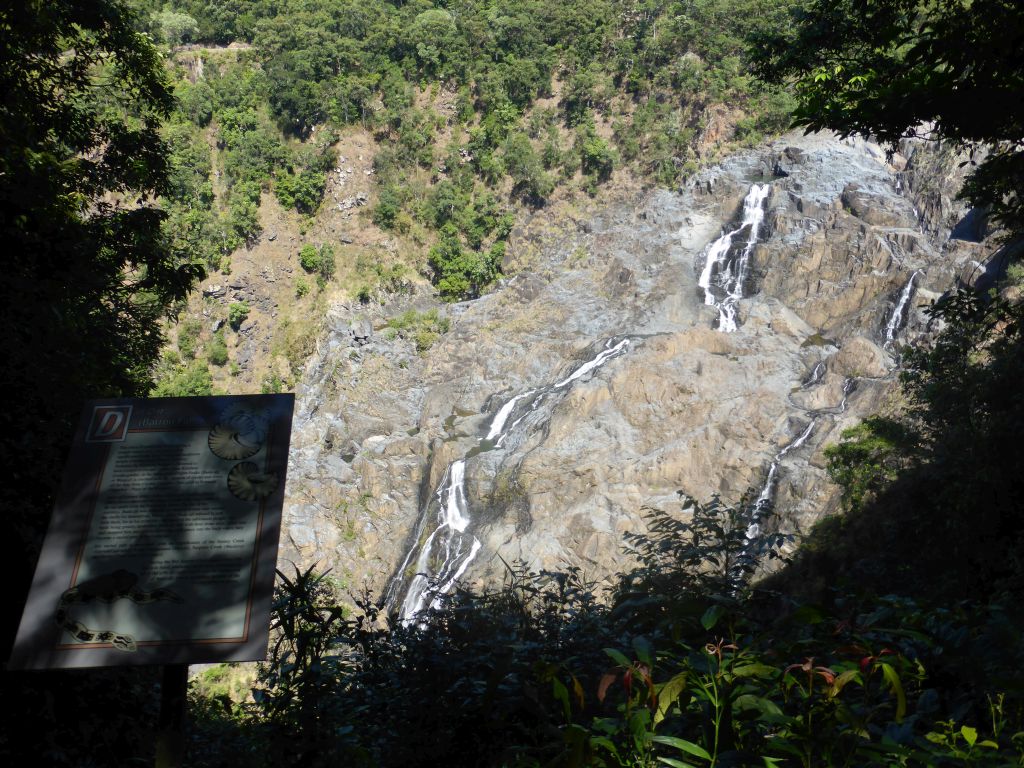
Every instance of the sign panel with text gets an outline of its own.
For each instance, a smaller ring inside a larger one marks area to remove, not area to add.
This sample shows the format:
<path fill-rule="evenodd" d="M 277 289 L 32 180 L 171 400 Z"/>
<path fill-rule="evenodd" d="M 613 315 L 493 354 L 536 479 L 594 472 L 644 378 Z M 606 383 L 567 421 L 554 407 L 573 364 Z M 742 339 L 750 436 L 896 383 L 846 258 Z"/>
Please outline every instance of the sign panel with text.
<path fill-rule="evenodd" d="M 261 660 L 265 657 L 294 399 L 292 394 L 111 400 L 88 403 L 83 413 L 10 660 L 10 668 L 55 668 Z"/>

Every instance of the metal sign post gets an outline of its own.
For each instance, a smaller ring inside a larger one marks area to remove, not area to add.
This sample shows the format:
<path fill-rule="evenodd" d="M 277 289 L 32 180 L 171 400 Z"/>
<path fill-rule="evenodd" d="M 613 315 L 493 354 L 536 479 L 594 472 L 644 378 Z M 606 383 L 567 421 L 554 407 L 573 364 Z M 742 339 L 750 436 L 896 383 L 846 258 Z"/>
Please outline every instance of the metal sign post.
<path fill-rule="evenodd" d="M 187 699 L 188 665 L 168 665 L 163 668 L 160 713 L 156 749 L 155 768 L 179 768 L 183 763 L 186 750 L 185 737 L 185 728 L 187 716 Z"/>

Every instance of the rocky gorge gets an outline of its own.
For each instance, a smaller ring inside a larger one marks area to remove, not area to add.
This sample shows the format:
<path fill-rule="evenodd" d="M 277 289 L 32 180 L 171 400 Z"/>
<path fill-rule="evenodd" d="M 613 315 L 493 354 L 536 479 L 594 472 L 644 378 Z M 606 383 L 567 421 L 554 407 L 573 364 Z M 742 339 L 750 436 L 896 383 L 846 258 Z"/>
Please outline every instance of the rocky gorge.
<path fill-rule="evenodd" d="M 622 534 L 644 529 L 643 508 L 679 509 L 677 493 L 736 502 L 743 496 L 774 500 L 780 528 L 798 535 L 838 508 L 838 491 L 825 474 L 823 450 L 846 428 L 883 407 L 895 391 L 899 346 L 934 331 L 923 308 L 952 286 L 984 276 L 984 221 L 951 198 L 959 180 L 947 152 L 924 143 L 908 143 L 891 157 L 869 141 L 791 134 L 763 148 L 738 153 L 696 176 L 677 192 L 653 191 L 641 199 L 555 216 L 540 210 L 513 232 L 498 289 L 475 301 L 448 306 L 449 331 L 423 355 L 387 329 L 385 315 L 359 306 L 334 305 L 298 389 L 282 540 L 282 559 L 326 568 L 354 591 L 365 585 L 408 615 L 427 604 L 431 576 L 448 588 L 458 576 L 480 585 L 500 581 L 506 564 L 521 559 L 535 569 L 577 567 L 599 580 L 627 566 Z M 724 326 L 706 284 L 722 280 L 740 257 L 746 261 L 732 290 L 736 330 Z M 723 268 L 709 271 L 709 254 L 729 232 L 737 232 Z M 756 227 L 747 222 L 744 202 L 759 187 Z M 411 308 L 426 308 L 430 298 L 409 299 Z"/>

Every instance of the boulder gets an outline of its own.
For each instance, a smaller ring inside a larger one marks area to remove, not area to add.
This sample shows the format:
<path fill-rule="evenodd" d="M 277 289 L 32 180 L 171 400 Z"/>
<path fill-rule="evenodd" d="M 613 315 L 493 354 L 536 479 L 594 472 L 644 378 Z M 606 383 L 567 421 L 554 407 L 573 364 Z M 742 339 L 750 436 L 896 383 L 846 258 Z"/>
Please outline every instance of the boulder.
<path fill-rule="evenodd" d="M 844 342 L 842 348 L 830 360 L 828 366 L 830 372 L 846 377 L 857 377 L 880 378 L 886 376 L 893 367 L 893 362 L 889 355 L 880 347 L 865 337 L 858 336 Z"/>
<path fill-rule="evenodd" d="M 370 342 L 373 332 L 373 326 L 370 320 L 365 317 L 357 317 L 351 321 L 349 328 L 349 332 L 352 338 L 357 345 L 364 345 Z"/>

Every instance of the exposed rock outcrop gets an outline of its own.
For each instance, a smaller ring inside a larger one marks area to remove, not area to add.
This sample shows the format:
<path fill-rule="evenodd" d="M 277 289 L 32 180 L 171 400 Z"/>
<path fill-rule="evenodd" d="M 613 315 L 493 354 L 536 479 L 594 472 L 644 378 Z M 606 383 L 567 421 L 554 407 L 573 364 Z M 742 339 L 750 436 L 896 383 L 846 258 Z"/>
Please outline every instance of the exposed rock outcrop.
<path fill-rule="evenodd" d="M 596 578 L 623 568 L 622 533 L 642 528 L 643 506 L 675 507 L 677 489 L 704 499 L 718 492 L 729 501 L 763 489 L 773 457 L 813 423 L 806 441 L 783 457 L 774 494 L 785 529 L 799 532 L 836 506 L 836 491 L 824 474 L 822 450 L 853 422 L 874 411 L 892 387 L 897 339 L 926 330 L 921 304 L 950 287 L 978 253 L 948 246 L 948 215 L 922 230 L 920 213 L 899 189 L 903 175 L 874 144 L 792 134 L 769 148 L 736 155 L 696 178 L 680 193 L 654 192 L 637 205 L 582 212 L 569 221 L 542 211 L 515 232 L 504 268 L 514 273 L 496 292 L 476 301 L 450 307 L 451 330 L 423 356 L 337 307 L 326 325 L 332 329 L 309 364 L 299 393 L 283 536 L 286 556 L 330 566 L 355 585 L 368 580 L 378 594 L 402 566 L 407 550 L 437 525 L 418 525 L 450 463 L 465 457 L 465 491 L 471 518 L 466 531 L 483 545 L 465 576 L 478 580 L 499 579 L 506 561 L 521 558 L 538 568 L 578 564 Z M 753 180 L 771 183 L 736 333 L 721 333 L 697 283 L 708 246 L 735 217 Z M 557 386 L 613 339 L 632 339 L 627 350 L 567 384 Z M 547 394 L 518 402 L 500 441 L 484 439 L 497 413 L 512 397 L 531 390 Z"/>

